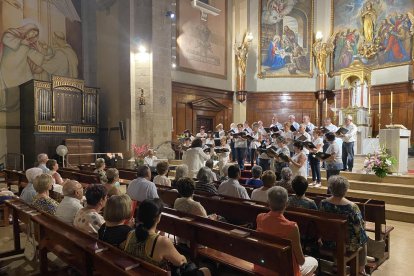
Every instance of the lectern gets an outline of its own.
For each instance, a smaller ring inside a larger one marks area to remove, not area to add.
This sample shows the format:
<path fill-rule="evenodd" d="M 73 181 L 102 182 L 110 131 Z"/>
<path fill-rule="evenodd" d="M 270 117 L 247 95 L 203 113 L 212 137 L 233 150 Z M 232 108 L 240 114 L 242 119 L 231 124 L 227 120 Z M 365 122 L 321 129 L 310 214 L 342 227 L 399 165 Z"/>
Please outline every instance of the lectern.
<path fill-rule="evenodd" d="M 404 174 L 408 173 L 408 149 L 410 146 L 410 139 L 411 131 L 406 129 L 381 129 L 379 133 L 380 145 L 385 147 L 389 150 L 391 155 L 397 159 L 397 163 L 391 167 L 391 172 L 395 173 Z"/>

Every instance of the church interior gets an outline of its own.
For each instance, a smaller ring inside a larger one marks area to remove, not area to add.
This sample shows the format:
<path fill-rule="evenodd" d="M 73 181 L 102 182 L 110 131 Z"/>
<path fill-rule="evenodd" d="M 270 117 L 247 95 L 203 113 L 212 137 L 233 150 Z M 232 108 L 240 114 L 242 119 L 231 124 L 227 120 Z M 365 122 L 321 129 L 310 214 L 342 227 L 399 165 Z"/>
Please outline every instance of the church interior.
<path fill-rule="evenodd" d="M 414 256 L 414 139 L 411 131 L 414 127 L 414 2 L 410 0 L 48 0 L 2 0 L 0 9 L 0 275 L 215 275 L 409 275 L 414 266 L 410 261 Z"/>

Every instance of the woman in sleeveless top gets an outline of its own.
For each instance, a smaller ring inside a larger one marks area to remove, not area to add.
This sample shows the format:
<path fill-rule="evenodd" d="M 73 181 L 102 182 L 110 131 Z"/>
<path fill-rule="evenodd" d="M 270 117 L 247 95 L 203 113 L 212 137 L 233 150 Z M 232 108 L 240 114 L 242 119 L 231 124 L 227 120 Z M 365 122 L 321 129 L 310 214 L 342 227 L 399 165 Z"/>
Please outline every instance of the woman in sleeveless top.
<path fill-rule="evenodd" d="M 294 150 L 294 154 L 292 158 L 290 158 L 290 167 L 293 173 L 293 177 L 300 175 L 306 178 L 307 177 L 307 173 L 306 168 L 307 158 L 305 154 L 303 152 L 303 146 L 301 142 L 296 141 L 293 145 Z"/>
<path fill-rule="evenodd" d="M 157 232 L 157 226 L 160 221 L 161 217 L 163 202 L 159 199 L 155 199 L 151 200 L 145 200 L 139 205 L 138 214 L 138 219 L 139 223 L 135 230 L 131 231 L 128 235 L 124 250 L 128 253 L 144 260 L 164 269 L 168 269 L 168 263 L 170 263 L 176 267 L 181 267 L 187 263 L 187 259 L 177 251 L 172 242 L 167 237 L 159 235 Z M 209 270 L 207 269 L 197 269 L 194 273 L 188 275 L 210 275 Z"/>

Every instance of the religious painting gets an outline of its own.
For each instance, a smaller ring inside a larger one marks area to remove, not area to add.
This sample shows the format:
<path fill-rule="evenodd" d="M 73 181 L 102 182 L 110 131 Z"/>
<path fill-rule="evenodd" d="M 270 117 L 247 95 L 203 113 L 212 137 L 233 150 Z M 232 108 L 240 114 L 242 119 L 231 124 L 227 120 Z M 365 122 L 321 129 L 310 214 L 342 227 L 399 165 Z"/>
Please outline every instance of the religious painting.
<path fill-rule="evenodd" d="M 200 1 L 220 10 L 219 14 L 215 16 L 211 14 L 205 13 L 194 7 L 191 0 L 177 0 L 177 66 L 178 70 L 220 78 L 227 79 L 227 9 L 226 5 L 227 1 L 221 0 L 206 0 Z"/>
<path fill-rule="evenodd" d="M 80 15 L 81 11 L 81 0 L 58 0 L 54 1 L 44 0 L 31 1 L 15 0 L 5 0 L 0 2 L 1 23 L 0 28 L 1 39 L 0 64 L 0 111 L 6 111 L 6 99 L 7 93 L 14 93 L 16 88 L 21 84 L 33 79 L 44 80 L 50 80 L 52 75 L 57 75 L 75 78 L 82 77 L 82 32 Z"/>
<path fill-rule="evenodd" d="M 261 0 L 259 6 L 259 53 L 258 57 L 259 61 L 259 78 L 284 77 L 312 77 L 313 73 L 312 47 L 313 41 L 313 11 L 314 5 L 313 0 Z"/>
<path fill-rule="evenodd" d="M 334 43 L 334 50 L 331 56 L 331 73 L 338 73 L 341 69 L 349 67 L 353 61 L 357 59 L 367 66 L 369 66 L 373 69 L 402 65 L 407 63 L 411 60 L 413 43 L 412 39 L 414 32 L 414 0 L 332 0 L 333 14 L 333 20 L 332 24 L 333 28 L 332 39 Z"/>

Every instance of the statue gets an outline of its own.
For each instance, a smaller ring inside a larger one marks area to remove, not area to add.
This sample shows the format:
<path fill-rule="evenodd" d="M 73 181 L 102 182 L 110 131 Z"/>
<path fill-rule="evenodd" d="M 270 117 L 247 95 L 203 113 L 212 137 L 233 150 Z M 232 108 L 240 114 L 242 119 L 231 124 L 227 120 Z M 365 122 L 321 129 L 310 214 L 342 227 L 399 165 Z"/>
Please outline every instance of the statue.
<path fill-rule="evenodd" d="M 326 60 L 328 56 L 328 55 L 332 53 L 334 48 L 334 44 L 332 42 L 332 37 L 327 41 L 329 42 L 323 43 L 322 40 L 323 39 L 319 39 L 314 43 L 313 50 L 315 56 L 316 62 L 316 64 L 318 68 L 319 74 L 327 74 L 326 64 Z"/>
<path fill-rule="evenodd" d="M 373 10 L 373 6 L 372 2 L 368 2 L 363 10 L 361 16 L 362 24 L 363 30 L 362 28 L 364 38 L 366 43 L 372 43 L 374 39 L 374 29 L 376 18 L 376 12 L 374 8 Z"/>
<path fill-rule="evenodd" d="M 253 39 L 251 34 L 250 33 L 246 33 L 243 39 L 243 41 L 239 46 L 235 45 L 236 64 L 238 72 L 238 76 L 244 76 L 246 75 L 247 61 L 249 44 L 252 40 Z"/>

